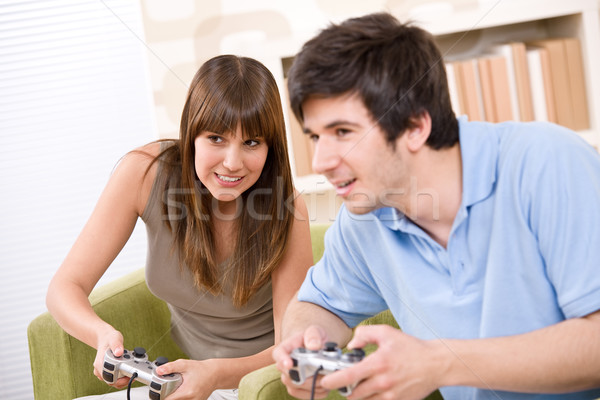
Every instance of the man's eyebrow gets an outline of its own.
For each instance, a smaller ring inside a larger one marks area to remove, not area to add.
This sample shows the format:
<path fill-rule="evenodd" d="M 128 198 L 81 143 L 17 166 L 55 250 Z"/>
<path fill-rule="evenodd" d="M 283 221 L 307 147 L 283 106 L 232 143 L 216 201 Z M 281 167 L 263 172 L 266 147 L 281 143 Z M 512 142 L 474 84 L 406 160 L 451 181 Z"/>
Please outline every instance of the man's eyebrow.
<path fill-rule="evenodd" d="M 330 129 L 340 125 L 358 127 L 360 126 L 360 124 L 346 120 L 336 120 L 331 122 L 324 127 L 324 129 Z M 303 127 L 303 133 L 308 134 L 312 134 L 313 132 L 309 129 L 311 128 Z"/>

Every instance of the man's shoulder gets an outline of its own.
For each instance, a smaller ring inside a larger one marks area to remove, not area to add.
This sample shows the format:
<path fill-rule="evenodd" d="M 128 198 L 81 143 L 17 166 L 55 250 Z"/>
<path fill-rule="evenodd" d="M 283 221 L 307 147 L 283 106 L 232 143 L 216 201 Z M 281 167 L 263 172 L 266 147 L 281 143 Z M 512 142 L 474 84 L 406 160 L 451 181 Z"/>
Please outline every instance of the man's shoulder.
<path fill-rule="evenodd" d="M 553 123 L 535 121 L 537 122 L 509 122 L 497 124 L 498 134 L 499 140 L 503 143 L 510 143 L 517 147 L 528 146 L 532 146 L 546 148 L 562 148 L 565 146 L 571 146 L 580 147 L 585 146 L 585 143 L 577 133 L 569 129 Z"/>
<path fill-rule="evenodd" d="M 575 132 L 571 130 L 553 123 L 535 121 L 537 122 L 508 122 L 484 125 L 487 132 L 478 132 L 478 133 L 490 135 L 497 144 L 497 150 L 500 163 L 509 163 L 514 166 L 525 164 L 543 165 L 545 161 L 548 162 L 562 157 L 579 159 L 582 155 L 597 157 L 592 147 Z"/>

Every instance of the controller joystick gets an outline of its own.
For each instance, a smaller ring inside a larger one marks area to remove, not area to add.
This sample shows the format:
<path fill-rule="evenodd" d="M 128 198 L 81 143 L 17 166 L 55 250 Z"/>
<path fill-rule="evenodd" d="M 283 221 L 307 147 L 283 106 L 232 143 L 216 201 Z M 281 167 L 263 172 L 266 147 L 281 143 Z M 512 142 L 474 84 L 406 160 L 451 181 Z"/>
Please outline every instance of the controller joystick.
<path fill-rule="evenodd" d="M 159 366 L 165 364 L 169 362 L 167 358 L 160 356 L 162 357 L 158 357 L 155 361 L 156 366 Z"/>
<path fill-rule="evenodd" d="M 298 348 L 292 351 L 291 356 L 293 362 L 293 366 L 289 372 L 290 378 L 295 384 L 300 385 L 304 383 L 306 379 L 312 376 L 316 373 L 323 375 L 329 374 L 339 370 L 347 368 L 359 362 L 366 356 L 362 349 L 355 349 L 345 354 L 338 348 L 336 343 L 328 342 L 321 351 L 314 351 L 303 348 Z M 345 396 L 349 396 L 357 384 L 353 384 L 338 389 L 339 393 Z"/>
<path fill-rule="evenodd" d="M 133 353 L 132 353 L 134 358 L 144 358 L 146 355 L 146 350 L 142 347 L 135 347 Z"/>
<path fill-rule="evenodd" d="M 122 356 L 116 357 L 109 348 L 105 354 L 102 375 L 105 382 L 112 384 L 122 377 L 130 377 L 137 372 L 136 380 L 149 386 L 149 400 L 162 400 L 178 388 L 182 384 L 182 379 L 181 375 L 177 373 L 166 375 L 160 375 L 155 372 L 157 367 L 168 362 L 168 359 L 164 357 L 158 357 L 156 361 L 149 362 L 145 349 L 141 347 L 136 347 L 132 352 L 125 349 Z"/>

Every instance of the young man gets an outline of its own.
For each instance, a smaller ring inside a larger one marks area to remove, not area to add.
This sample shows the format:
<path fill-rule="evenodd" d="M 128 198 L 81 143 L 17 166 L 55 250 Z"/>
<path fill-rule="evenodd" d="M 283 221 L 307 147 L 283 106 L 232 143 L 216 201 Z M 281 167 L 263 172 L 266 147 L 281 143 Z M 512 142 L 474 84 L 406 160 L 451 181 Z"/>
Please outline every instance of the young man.
<path fill-rule="evenodd" d="M 315 144 L 314 169 L 328 178 L 345 203 L 326 237 L 325 253 L 321 261 L 311 269 L 295 301 L 290 304 L 284 319 L 283 340 L 273 354 L 291 395 L 309 398 L 310 382 L 298 387 L 289 380 L 290 354 L 297 346 L 319 350 L 327 340 L 355 348 L 374 342 L 379 349 L 351 368 L 321 378 L 317 395 L 323 397 L 328 390 L 359 382 L 349 399 L 421 399 L 439 387 L 445 399 L 591 399 L 600 398 L 600 228 L 600 157 L 572 131 L 547 123 L 510 123 L 493 124 L 456 119 L 451 109 L 443 60 L 431 36 L 421 29 L 400 23 L 389 14 L 373 14 L 329 27 L 303 46 L 289 74 L 289 91 L 294 112 Z M 389 307 L 403 331 L 386 326 L 359 327 L 352 338 L 352 326 Z"/>

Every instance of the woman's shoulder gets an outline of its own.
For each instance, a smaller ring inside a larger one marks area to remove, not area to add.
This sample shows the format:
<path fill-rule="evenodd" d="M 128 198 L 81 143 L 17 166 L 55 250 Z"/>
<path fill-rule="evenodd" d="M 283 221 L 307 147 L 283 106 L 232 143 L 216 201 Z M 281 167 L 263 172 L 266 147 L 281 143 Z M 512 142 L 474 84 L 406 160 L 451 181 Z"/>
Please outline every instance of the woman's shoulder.
<path fill-rule="evenodd" d="M 166 150 L 174 145 L 175 142 L 171 140 L 159 140 L 144 145 L 134 149 L 129 152 L 124 156 L 119 164 L 133 173 L 137 172 L 141 176 L 149 174 L 155 177 L 156 171 L 152 172 L 157 161 L 163 161 L 166 157 Z"/>
<path fill-rule="evenodd" d="M 157 174 L 158 168 L 158 162 L 163 154 L 164 150 L 170 146 L 169 141 L 155 141 L 139 147 L 127 153 L 121 160 L 115 172 L 123 177 L 124 181 L 132 188 L 138 188 L 138 195 L 137 207 L 140 213 L 144 210 Z"/>
<path fill-rule="evenodd" d="M 134 149 L 130 151 L 122 157 L 117 166 L 116 172 L 123 174 L 133 179 L 140 181 L 150 172 L 149 170 L 160 151 L 160 144 L 153 142 Z"/>

